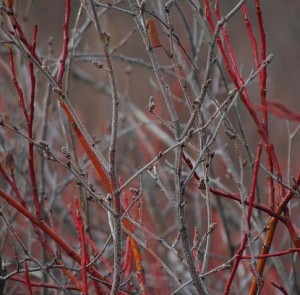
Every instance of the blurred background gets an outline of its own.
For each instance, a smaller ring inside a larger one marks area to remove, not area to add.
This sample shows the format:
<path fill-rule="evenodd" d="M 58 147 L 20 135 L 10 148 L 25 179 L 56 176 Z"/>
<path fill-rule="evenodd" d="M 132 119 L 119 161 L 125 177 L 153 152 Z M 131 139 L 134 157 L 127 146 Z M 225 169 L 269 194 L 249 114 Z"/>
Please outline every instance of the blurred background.
<path fill-rule="evenodd" d="M 298 113 L 300 112 L 300 100 L 299 96 L 300 90 L 299 76 L 300 60 L 300 28 L 299 24 L 300 2 L 295 0 L 284 4 L 282 1 L 264 0 L 261 4 L 267 43 L 267 54 L 274 54 L 274 58 L 268 69 L 268 80 L 267 89 L 268 100 L 284 102 L 286 106 Z M 43 0 L 38 1 L 30 0 L 19 1 L 15 0 L 16 12 L 20 18 L 24 20 L 25 33 L 30 34 L 34 23 L 38 24 L 39 31 L 38 36 L 38 46 L 39 54 L 49 58 L 49 40 L 52 39 L 53 58 L 58 58 L 61 52 L 62 40 L 62 29 L 65 5 L 64 1 L 58 0 L 49 1 Z M 70 98 L 74 104 L 78 105 L 86 120 L 89 128 L 99 128 L 99 118 L 110 114 L 106 110 L 110 108 L 110 103 L 93 89 L 79 79 L 70 81 Z M 132 66 L 116 60 L 114 65 L 117 70 L 117 81 L 120 92 L 127 91 L 129 96 L 144 109 L 148 102 L 148 96 L 154 92 L 148 78 L 152 73 L 150 69 L 147 75 L 143 74 L 144 68 L 136 65 Z M 231 38 L 234 50 L 243 73 L 247 73 L 254 67 L 248 34 L 244 25 L 242 13 L 238 13 L 226 26 Z M 104 29 L 111 34 L 111 45 L 114 46 L 130 32 L 134 26 L 133 18 L 125 13 L 110 10 L 101 16 L 101 23 Z M 275 127 L 270 129 L 272 141 L 276 141 L 278 151 L 284 160 L 285 155 L 287 127 L 282 121 L 270 115 L 270 124 Z M 128 42 L 121 48 L 121 55 L 137 58 L 147 58 L 141 38 L 136 31 Z M 100 45 L 95 34 L 95 29 L 91 25 L 79 46 L 81 52 L 102 54 Z M 92 66 L 91 62 L 78 62 L 74 61 L 74 68 L 79 68 L 92 74 L 100 81 L 106 83 L 106 76 Z M 253 27 L 258 35 L 254 1 L 246 1 Z M 229 11 L 238 1 L 228 0 L 230 1 L 220 1 L 222 15 Z M 73 0 L 72 5 L 72 13 L 71 28 L 74 23 L 80 2 L 79 0 Z M 174 11 L 174 26 L 177 32 L 184 32 L 184 26 Z M 156 51 L 162 62 L 169 62 L 162 48 L 160 48 Z M 157 24 L 158 31 L 164 44 L 168 44 L 168 40 L 163 33 L 163 28 Z M 126 78 L 129 70 L 132 81 L 138 81 L 128 87 Z M 188 13 L 191 11 L 185 8 L 187 1 L 178 1 L 179 5 Z M 153 7 L 161 7 L 163 1 L 153 1 Z M 128 9 L 127 1 L 120 1 L 119 6 Z M 206 53 L 204 49 L 199 61 L 205 61 Z M 187 15 L 187 20 L 193 20 L 193 15 Z M 299 149 L 299 143 L 295 145 L 295 150 Z M 203 71 L 204 63 L 199 68 Z M 151 1 L 148 3 L 151 11 Z M 291 122 L 291 128 L 295 125 Z M 89 108 L 92 102 L 93 107 Z"/>

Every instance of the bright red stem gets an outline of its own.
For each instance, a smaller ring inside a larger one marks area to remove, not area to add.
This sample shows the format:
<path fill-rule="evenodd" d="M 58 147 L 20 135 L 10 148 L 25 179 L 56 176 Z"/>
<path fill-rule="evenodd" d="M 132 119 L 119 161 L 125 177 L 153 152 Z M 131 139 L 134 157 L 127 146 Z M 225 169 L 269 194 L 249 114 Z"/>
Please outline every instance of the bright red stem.
<path fill-rule="evenodd" d="M 87 274 L 87 265 L 88 257 L 86 249 L 85 240 L 84 226 L 81 217 L 79 207 L 78 197 L 73 201 L 75 213 L 75 223 L 77 230 L 79 234 L 81 247 L 82 251 L 81 270 L 82 275 L 83 287 L 83 293 L 84 295 L 88 295 L 88 291 Z"/>
<path fill-rule="evenodd" d="M 29 294 L 32 295 L 33 295 L 33 291 L 31 285 L 31 283 L 28 270 L 28 266 L 27 261 L 24 262 L 25 270 L 25 274 L 26 284 L 28 288 Z"/>
<path fill-rule="evenodd" d="M 66 0 L 65 13 L 65 19 L 63 27 L 64 34 L 63 35 L 63 46 L 60 61 L 60 65 L 57 77 L 57 83 L 60 89 L 61 87 L 62 89 L 62 81 L 65 69 L 65 65 L 68 52 L 68 48 L 69 38 L 68 34 L 70 17 L 71 5 L 71 0 Z"/>

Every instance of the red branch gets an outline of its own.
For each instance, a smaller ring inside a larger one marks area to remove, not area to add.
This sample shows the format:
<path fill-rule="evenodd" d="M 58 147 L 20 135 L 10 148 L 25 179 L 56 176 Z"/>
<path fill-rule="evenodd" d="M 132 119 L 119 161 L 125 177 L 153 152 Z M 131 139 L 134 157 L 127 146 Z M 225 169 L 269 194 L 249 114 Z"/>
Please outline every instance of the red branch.
<path fill-rule="evenodd" d="M 285 295 L 288 295 L 288 293 L 285 289 L 284 287 L 280 286 L 274 282 L 271 282 L 272 285 L 279 290 Z"/>
<path fill-rule="evenodd" d="M 241 204 L 242 201 L 240 195 L 236 193 L 231 193 L 225 192 L 219 189 L 217 189 L 210 187 L 209 189 L 212 194 L 217 196 L 221 196 L 227 198 L 237 201 Z M 281 216 L 264 205 L 253 203 L 253 208 L 255 208 L 262 211 L 279 220 L 285 223 L 286 221 L 285 217 Z M 190 169 L 193 169 L 193 165 L 189 158 L 188 158 L 184 152 L 182 152 L 182 157 L 187 165 Z M 193 175 L 198 182 L 200 178 L 196 171 Z M 246 201 L 243 203 L 248 206 L 250 202 Z"/>
<path fill-rule="evenodd" d="M 88 294 L 87 273 L 87 265 L 88 257 L 86 249 L 85 240 L 84 226 L 81 217 L 79 209 L 78 199 L 76 198 L 73 202 L 75 213 L 75 225 L 79 235 L 82 252 L 81 268 L 83 284 L 83 294 L 86 295 Z"/>
<path fill-rule="evenodd" d="M 29 62 L 29 67 L 31 83 L 30 111 L 28 115 L 26 108 L 23 92 L 19 85 L 16 75 L 14 58 L 13 53 L 10 47 L 9 48 L 10 66 L 14 85 L 18 94 L 19 102 L 27 125 L 28 131 L 28 136 L 31 140 L 33 135 L 32 130 L 34 111 L 35 84 L 35 74 L 34 76 L 33 66 L 31 62 Z M 32 185 L 32 188 L 34 203 L 36 210 L 36 215 L 40 220 L 42 216 L 40 203 L 38 199 L 37 189 L 34 169 L 33 156 L 33 146 L 31 142 L 28 142 L 28 158 L 30 177 Z M 30 45 L 31 54 L 35 51 L 35 47 L 37 32 L 37 25 L 34 28 L 34 33 L 33 46 Z"/>
<path fill-rule="evenodd" d="M 15 65 L 14 58 L 12 50 L 9 45 L 8 50 L 9 50 L 10 66 L 10 67 L 12 75 L 12 79 L 15 86 L 16 90 L 18 94 L 18 99 L 27 124 L 28 124 L 29 120 L 29 117 L 25 105 L 23 92 L 19 85 L 17 78 L 15 69 Z"/>
<path fill-rule="evenodd" d="M 253 177 L 251 189 L 249 196 L 249 204 L 248 209 L 247 222 L 250 229 L 250 223 L 252 212 L 255 196 L 255 191 L 257 182 L 259 165 L 261 156 L 262 149 L 262 145 L 263 144 L 259 143 L 257 149 L 256 157 L 254 165 Z"/>
<path fill-rule="evenodd" d="M 113 274 L 113 270 L 111 264 L 102 256 L 104 255 L 100 255 L 98 259 L 101 261 L 101 262 L 106 268 L 109 273 L 109 275 L 111 275 Z M 101 252 L 97 247 L 93 240 L 86 234 L 85 237 L 86 241 L 89 245 L 95 252 L 95 253 L 99 253 Z"/>
<path fill-rule="evenodd" d="M 28 266 L 27 261 L 24 262 L 25 270 L 25 276 L 26 284 L 28 288 L 29 292 L 30 295 L 33 295 L 33 291 L 31 285 L 31 283 L 28 270 Z"/>
<path fill-rule="evenodd" d="M 60 89 L 61 87 L 62 89 L 62 81 L 65 69 L 65 65 L 68 52 L 68 48 L 69 38 L 68 34 L 70 17 L 71 6 L 71 2 L 70 0 L 66 0 L 65 17 L 65 19 L 63 27 L 64 34 L 63 39 L 63 46 L 60 61 L 60 65 L 57 77 L 57 83 Z"/>
<path fill-rule="evenodd" d="M 281 251 L 274 253 L 265 254 L 261 255 L 257 255 L 253 257 L 253 258 L 258 259 L 264 259 L 272 257 L 277 257 L 293 253 L 298 253 L 300 252 L 300 248 L 293 248 L 283 251 Z M 252 257 L 249 255 L 245 255 L 240 258 L 242 259 L 251 259 Z"/>
<path fill-rule="evenodd" d="M 261 250 L 261 254 L 259 255 L 264 255 L 269 253 L 269 250 L 273 240 L 276 228 L 278 221 L 279 220 L 275 218 L 271 218 L 268 223 L 268 227 L 269 229 L 267 232 L 265 239 L 264 244 Z M 293 191 L 289 191 L 285 196 L 277 207 L 275 211 L 277 214 L 281 214 L 286 208 L 287 205 L 293 197 L 294 195 Z M 262 275 L 266 261 L 266 260 L 267 259 L 263 258 L 259 259 L 257 268 L 260 275 Z M 257 284 L 256 280 L 253 280 L 251 288 L 249 294 L 253 295 L 256 294 L 257 290 Z M 297 190 L 300 184 L 300 173 L 299 173 L 295 183 L 292 188 Z M 296 248 L 300 248 L 300 241 L 298 237 L 297 239 L 293 239 L 294 244 Z M 289 219 L 286 224 L 289 230 L 290 231 L 294 229 L 290 229 L 290 228 L 292 224 Z M 300 254 L 298 251 L 298 255 L 300 256 Z"/>
<path fill-rule="evenodd" d="M 41 282 L 35 282 L 31 280 L 30 283 L 31 286 L 35 287 L 39 287 L 51 289 L 60 289 L 61 287 L 61 286 L 56 284 L 52 284 Z M 10 280 L 15 281 L 22 283 L 26 283 L 26 281 L 25 279 L 18 276 L 13 276 L 9 278 Z M 71 290 L 81 290 L 74 285 L 63 285 L 64 289 Z"/>
<path fill-rule="evenodd" d="M 32 54 L 32 55 L 36 61 L 40 64 L 42 63 L 36 54 L 35 50 L 32 50 L 32 44 L 29 43 L 27 39 L 15 15 L 11 15 L 10 18 L 13 25 L 13 26 L 18 34 L 18 38 L 22 41 L 30 52 L 33 51 Z M 15 31 L 8 31 L 13 35 L 15 35 Z"/>
<path fill-rule="evenodd" d="M 30 141 L 28 141 L 28 157 L 30 177 L 31 183 L 34 202 L 36 213 L 37 218 L 40 219 L 42 218 L 42 212 L 41 205 L 39 200 L 37 187 L 35 171 L 34 162 L 33 143 Z M 29 71 L 31 83 L 31 92 L 29 108 L 30 108 L 29 115 L 29 121 L 27 122 L 28 132 L 28 138 L 33 140 L 33 125 L 34 113 L 35 91 L 35 87 L 36 81 L 34 71 L 33 63 L 29 61 Z M 32 44 L 30 48 L 30 52 L 32 55 L 35 53 L 37 34 L 37 24 L 34 27 L 33 39 Z"/>
<path fill-rule="evenodd" d="M 244 232 L 242 243 L 235 257 L 234 265 L 233 266 L 229 277 L 226 284 L 225 288 L 224 295 L 228 295 L 230 292 L 230 288 L 236 272 L 241 259 L 243 253 L 245 249 L 247 240 L 247 232 Z"/>
<path fill-rule="evenodd" d="M 255 123 L 258 129 L 258 132 L 263 140 L 265 145 L 267 154 L 268 162 L 268 170 L 273 173 L 273 165 L 278 176 L 281 181 L 282 179 L 280 168 L 276 155 L 273 147 L 269 140 L 267 131 L 266 126 L 266 120 L 263 121 L 265 124 L 261 124 L 254 107 L 251 101 L 246 89 L 245 88 L 241 94 L 241 99 Z M 225 44 L 227 47 L 232 66 L 231 65 L 227 54 L 223 47 L 221 39 L 219 37 L 217 43 L 223 58 L 225 66 L 231 78 L 234 83 L 236 88 L 239 89 L 244 85 L 244 80 L 240 74 L 238 68 L 238 64 L 236 60 L 229 36 L 226 30 L 222 26 L 221 31 L 223 35 Z M 214 33 L 215 31 L 215 26 L 212 18 L 209 1 L 205 0 L 206 10 L 206 17 L 211 28 Z M 215 13 L 218 21 L 222 20 L 219 7 L 219 1 L 217 0 L 216 1 Z M 274 197 L 270 192 L 269 198 L 270 202 L 269 206 L 272 211 L 274 208 Z M 263 83 L 260 88 L 263 89 L 265 94 L 266 87 L 265 82 L 265 78 L 263 78 Z M 279 192 L 282 198 L 283 194 L 283 187 L 279 183 Z M 272 180 L 269 180 L 269 191 L 272 192 L 273 191 Z M 265 47 L 263 50 L 264 57 L 263 62 L 265 59 Z M 266 77 L 266 72 L 262 72 L 264 73 L 264 77 Z M 261 30 L 264 28 L 262 26 Z M 274 163 L 271 165 L 272 161 Z M 263 100 L 264 98 L 260 99 Z"/>
<path fill-rule="evenodd" d="M 246 89 L 244 89 L 241 95 L 241 99 L 255 123 L 258 129 L 259 134 L 263 140 L 267 155 L 267 168 L 269 172 L 273 173 L 273 169 L 278 178 L 279 193 L 279 197 L 280 204 L 274 212 L 279 215 L 285 210 L 288 203 L 294 195 L 290 190 L 287 194 L 285 194 L 283 185 L 281 185 L 282 177 L 278 160 L 274 148 L 269 139 L 268 134 L 267 117 L 266 84 L 266 79 L 267 75 L 266 68 L 264 68 L 261 75 L 261 82 L 260 89 L 261 103 L 264 108 L 263 113 L 263 119 L 261 123 L 258 118 L 257 114 L 249 97 Z M 244 81 L 238 70 L 236 59 L 230 41 L 229 36 L 223 26 L 221 30 L 224 38 L 224 42 L 227 47 L 233 70 L 228 72 L 237 89 L 244 85 Z M 259 29 L 261 41 L 261 60 L 262 62 L 266 60 L 266 46 L 264 29 L 260 9 L 260 0 L 255 0 L 256 12 L 259 25 Z M 269 221 L 268 225 L 269 227 L 261 253 L 262 255 L 267 253 L 272 243 L 278 220 L 279 219 L 273 217 Z M 270 211 L 274 211 L 275 207 L 275 192 L 273 179 L 269 177 L 268 179 L 269 201 L 269 207 Z M 206 16 L 213 32 L 215 32 L 215 28 L 211 14 L 209 1 L 205 0 L 206 10 Z M 221 41 L 217 42 L 225 63 L 226 69 L 230 68 L 228 64 L 228 57 L 223 47 L 220 46 Z M 265 259 L 260 259 L 258 263 L 258 269 L 259 275 L 262 275 L 265 263 Z M 254 44 L 254 38 L 253 31 L 249 30 L 250 26 L 250 22 L 245 24 L 246 25 L 251 36 L 252 46 L 253 50 L 256 50 L 256 44 Z M 218 21 L 222 20 L 219 8 L 219 0 L 216 0 L 216 4 L 215 13 Z M 256 280 L 253 280 L 250 294 L 256 294 L 257 288 L 257 284 Z M 285 224 L 288 228 L 291 236 L 296 234 L 293 232 L 295 231 L 292 223 Z M 246 10 L 244 9 L 244 15 L 247 21 L 248 21 Z M 293 239 L 294 243 L 298 243 L 296 239 Z M 257 56 L 256 51 L 253 56 Z"/>
<path fill-rule="evenodd" d="M 287 107 L 282 103 L 274 101 L 273 102 L 269 101 L 267 104 L 267 106 L 259 105 L 260 106 L 256 107 L 262 111 L 266 108 L 268 112 L 269 112 L 278 117 L 281 118 L 291 121 L 300 121 L 300 113 L 296 113 L 296 112 L 292 110 Z"/>
<path fill-rule="evenodd" d="M 18 188 L 14 176 L 12 176 L 12 180 L 8 177 L 3 168 L 1 164 L 0 165 L 0 172 L 2 176 L 7 182 L 11 187 L 22 206 L 28 211 L 29 211 L 27 205 Z M 48 241 L 44 236 L 42 232 L 36 224 L 33 224 L 33 226 L 34 230 L 41 242 L 52 259 L 55 259 L 56 257 L 55 253 L 52 249 L 48 242 Z M 82 290 L 81 284 L 76 278 L 69 270 L 62 268 L 61 270 L 68 276 L 70 280 L 74 282 L 78 290 Z M 61 260 L 57 260 L 56 263 L 63 266 L 65 264 Z"/>
<path fill-rule="evenodd" d="M 38 220 L 31 212 L 26 209 L 2 189 L 0 187 L 0 196 L 6 200 L 10 205 L 20 212 L 20 213 L 31 221 L 31 223 L 36 225 L 50 237 L 54 241 L 66 252 L 68 256 L 75 260 L 77 263 L 81 264 L 82 258 L 70 245 L 61 238 L 57 231 L 54 230 L 50 227 L 47 224 L 44 220 Z M 97 278 L 106 282 L 110 282 L 102 274 L 93 268 L 91 266 L 88 270 L 88 272 Z"/>
<path fill-rule="evenodd" d="M 256 8 L 256 13 L 259 27 L 261 46 L 261 60 L 265 60 L 266 58 L 266 41 L 264 28 L 260 6 L 260 0 L 255 0 Z M 267 76 L 267 72 L 265 67 L 262 71 L 262 89 L 260 90 L 264 90 L 266 85 Z"/>
<path fill-rule="evenodd" d="M 245 24 L 248 31 L 249 38 L 252 46 L 253 55 L 256 69 L 257 71 L 260 67 L 260 62 L 258 54 L 257 42 L 253 32 L 252 25 L 249 18 L 248 11 L 246 5 L 243 5 L 242 8 L 242 12 L 243 10 Z M 259 80 L 261 86 L 262 84 L 262 70 L 259 74 Z"/>
<path fill-rule="evenodd" d="M 125 276 L 125 279 L 129 278 L 133 270 L 132 267 L 133 264 L 132 253 L 131 245 L 129 237 L 127 237 L 126 245 L 126 249 L 124 257 L 124 261 L 123 263 L 121 281 L 122 281 Z"/>
<path fill-rule="evenodd" d="M 131 236 L 127 236 L 129 237 L 131 249 L 133 257 L 135 263 L 136 271 L 141 291 L 143 295 L 148 295 L 148 289 L 147 291 L 146 281 L 145 270 L 143 264 L 143 256 L 142 258 L 140 247 L 138 243 Z M 134 232 L 134 229 L 131 223 L 125 218 L 122 219 L 123 224 L 129 232 Z M 123 191 L 123 196 L 122 196 L 124 200 L 129 200 L 125 191 Z"/>
<path fill-rule="evenodd" d="M 217 43 L 218 45 L 224 61 L 224 64 L 228 73 L 233 80 L 235 85 L 237 85 L 237 82 L 235 74 L 233 69 L 231 65 L 226 51 L 220 38 L 219 36 L 217 39 Z M 215 26 L 213 20 L 209 2 L 209 0 L 205 0 L 205 6 L 206 18 L 210 26 L 212 31 L 215 32 Z"/>

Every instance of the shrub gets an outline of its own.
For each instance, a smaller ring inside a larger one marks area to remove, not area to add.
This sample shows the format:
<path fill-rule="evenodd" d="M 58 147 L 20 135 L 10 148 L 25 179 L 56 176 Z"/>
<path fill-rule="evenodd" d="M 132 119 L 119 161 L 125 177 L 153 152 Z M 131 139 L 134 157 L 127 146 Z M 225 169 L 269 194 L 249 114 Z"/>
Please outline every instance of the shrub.
<path fill-rule="evenodd" d="M 77 1 L 65 0 L 54 4 L 48 9 L 43 1 L 5 1 L 1 6 L 1 62 L 0 175 L 1 235 L 0 294 L 51 294 L 55 292 L 70 294 L 219 294 L 299 293 L 298 277 L 300 240 L 297 231 L 300 174 L 292 176 L 294 157 L 291 151 L 300 128 L 289 123 L 288 140 L 283 153 L 289 154 L 286 161 L 277 152 L 283 146 L 279 139 L 269 135 L 288 121 L 299 121 L 300 114 L 267 95 L 267 72 L 274 55 L 268 53 L 263 11 L 258 0 L 249 3 L 238 1 L 233 5 L 224 1 L 182 1 L 96 1 Z M 60 31 L 55 28 L 61 21 L 63 7 L 65 15 Z M 49 19 L 45 24 L 41 18 Z"/>

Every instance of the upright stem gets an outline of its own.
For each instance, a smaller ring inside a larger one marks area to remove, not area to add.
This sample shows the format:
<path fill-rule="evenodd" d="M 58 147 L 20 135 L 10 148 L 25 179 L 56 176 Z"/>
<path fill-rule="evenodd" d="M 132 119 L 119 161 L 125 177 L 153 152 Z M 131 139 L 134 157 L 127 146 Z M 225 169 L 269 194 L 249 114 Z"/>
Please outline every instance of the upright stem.
<path fill-rule="evenodd" d="M 119 111 L 118 108 L 119 102 L 116 83 L 112 62 L 111 55 L 109 48 L 109 40 L 110 36 L 105 32 L 103 32 L 99 21 L 97 15 L 94 2 L 93 0 L 90 0 L 90 5 L 94 23 L 98 34 L 99 39 L 101 42 L 104 53 L 106 60 L 112 93 L 112 108 L 111 139 L 109 149 L 109 177 L 111 189 L 111 193 L 113 198 L 115 213 L 113 217 L 114 219 L 114 267 L 113 282 L 111 292 L 111 294 L 117 294 L 120 286 L 121 278 L 121 259 L 122 249 L 121 245 L 122 241 L 121 236 L 121 210 L 120 193 L 118 192 L 116 170 L 116 149 L 117 145 L 118 123 L 118 115 Z"/>

